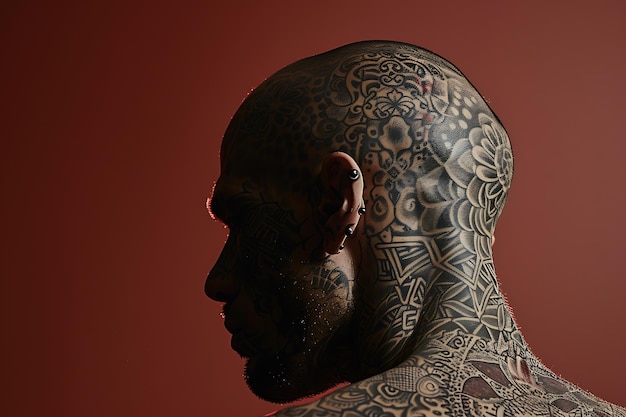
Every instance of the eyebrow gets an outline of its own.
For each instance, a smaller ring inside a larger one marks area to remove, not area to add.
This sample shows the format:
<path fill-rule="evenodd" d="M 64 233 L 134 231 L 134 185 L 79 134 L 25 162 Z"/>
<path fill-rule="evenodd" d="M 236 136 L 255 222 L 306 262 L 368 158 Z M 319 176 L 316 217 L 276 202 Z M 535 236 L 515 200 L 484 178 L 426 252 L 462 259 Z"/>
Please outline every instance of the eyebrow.
<path fill-rule="evenodd" d="M 215 187 L 214 185 L 213 192 L 207 199 L 206 207 L 212 219 L 217 221 L 224 220 L 224 214 L 225 214 L 222 210 L 223 204 L 219 195 L 215 195 Z"/>

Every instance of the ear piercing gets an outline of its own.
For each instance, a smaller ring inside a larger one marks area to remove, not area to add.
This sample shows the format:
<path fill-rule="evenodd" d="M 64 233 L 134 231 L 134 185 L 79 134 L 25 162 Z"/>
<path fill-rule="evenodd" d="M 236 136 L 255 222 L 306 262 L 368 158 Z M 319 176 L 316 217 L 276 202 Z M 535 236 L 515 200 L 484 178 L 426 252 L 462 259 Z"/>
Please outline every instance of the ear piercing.
<path fill-rule="evenodd" d="M 360 207 L 358 210 L 358 214 L 360 215 L 364 215 L 366 212 L 366 211 L 365 207 Z"/>
<path fill-rule="evenodd" d="M 353 181 L 355 181 L 359 179 L 360 175 L 358 170 L 354 169 L 353 169 L 348 172 L 348 178 Z"/>
<path fill-rule="evenodd" d="M 352 237 L 354 234 L 354 229 L 351 227 L 347 227 L 344 233 L 345 235 L 343 240 L 339 248 L 340 251 L 344 249 L 346 240 L 348 237 Z"/>

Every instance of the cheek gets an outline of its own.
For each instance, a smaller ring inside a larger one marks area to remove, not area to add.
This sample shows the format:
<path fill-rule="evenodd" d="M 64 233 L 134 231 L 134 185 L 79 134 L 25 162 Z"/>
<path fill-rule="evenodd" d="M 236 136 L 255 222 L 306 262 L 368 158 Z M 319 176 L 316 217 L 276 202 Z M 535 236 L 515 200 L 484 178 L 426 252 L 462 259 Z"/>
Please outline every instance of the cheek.
<path fill-rule="evenodd" d="M 257 292 L 253 299 L 254 310 L 258 315 L 266 317 L 273 323 L 279 323 L 283 321 L 284 314 L 275 292 L 267 291 L 262 292 Z"/>
<path fill-rule="evenodd" d="M 321 346 L 332 337 L 334 333 L 351 319 L 353 310 L 352 283 L 343 271 L 330 262 L 325 261 L 321 264 L 298 263 L 298 268 L 287 268 L 284 272 L 272 270 L 268 271 L 259 270 L 254 288 L 250 288 L 250 294 L 253 299 L 255 314 L 264 327 L 267 337 L 277 341 L 286 353 L 311 349 L 315 350 L 317 345 Z"/>
<path fill-rule="evenodd" d="M 324 265 L 312 267 L 306 276 L 301 290 L 303 293 L 299 298 L 304 299 L 306 303 L 305 308 L 311 325 L 319 327 L 325 331 L 335 330 L 342 323 L 347 319 L 351 312 L 353 304 L 351 282 L 343 271 L 330 262 L 325 262 Z"/>

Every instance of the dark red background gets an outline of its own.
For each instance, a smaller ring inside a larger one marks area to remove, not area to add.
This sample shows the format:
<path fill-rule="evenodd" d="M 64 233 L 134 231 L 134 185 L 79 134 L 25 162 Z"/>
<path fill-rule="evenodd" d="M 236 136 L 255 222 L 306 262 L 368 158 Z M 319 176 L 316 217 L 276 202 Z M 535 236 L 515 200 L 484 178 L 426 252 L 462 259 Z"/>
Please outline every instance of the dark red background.
<path fill-rule="evenodd" d="M 507 128 L 514 144 L 516 172 L 512 192 L 497 232 L 496 265 L 501 284 L 527 340 L 547 366 L 600 396 L 625 406 L 626 283 L 624 246 L 626 202 L 625 82 L 626 3 L 618 1 L 514 1 L 379 2 L 367 1 L 263 2 L 231 0 L 217 6 L 212 2 L 47 2 L 5 1 L 0 9 L 1 179 L 1 262 L 2 378 L 0 414 L 14 416 L 255 416 L 276 408 L 250 395 L 241 379 L 242 363 L 229 349 L 229 338 L 218 316 L 220 307 L 203 296 L 203 281 L 224 240 L 224 229 L 210 220 L 203 206 L 218 172 L 218 146 L 229 119 L 249 90 L 279 68 L 299 58 L 362 39 L 394 39 L 422 45 L 449 58 L 460 67 L 486 97 Z"/>

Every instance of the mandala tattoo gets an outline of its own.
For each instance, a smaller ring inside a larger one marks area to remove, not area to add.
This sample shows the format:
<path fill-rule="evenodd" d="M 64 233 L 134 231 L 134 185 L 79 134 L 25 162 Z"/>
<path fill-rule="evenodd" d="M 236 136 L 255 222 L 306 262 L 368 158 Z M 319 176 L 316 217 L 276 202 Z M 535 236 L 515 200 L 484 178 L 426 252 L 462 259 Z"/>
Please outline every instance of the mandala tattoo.
<path fill-rule="evenodd" d="M 531 357 L 498 355 L 499 347 L 481 337 L 455 330 L 451 332 L 442 332 L 427 345 L 418 356 L 411 358 L 396 368 L 333 392 L 309 404 L 280 411 L 276 416 L 306 417 L 315 416 L 360 417 L 366 416 L 389 417 L 429 416 L 470 417 L 554 416 L 626 416 L 625 410 L 605 402 L 556 376 Z"/>
<path fill-rule="evenodd" d="M 512 181 L 513 157 L 507 133 L 480 94 L 453 65 L 436 55 L 411 45 L 379 42 L 360 44 L 297 62 L 271 77 L 248 97 L 228 128 L 222 151 L 223 173 L 250 177 L 261 168 L 268 179 L 280 181 L 288 192 L 309 201 L 319 200 L 317 174 L 310 166 L 319 166 L 325 154 L 340 150 L 354 157 L 368 181 L 365 191 L 365 233 L 380 291 L 360 303 L 354 319 L 359 333 L 369 336 L 359 342 L 359 367 L 353 383 L 311 403 L 281 411 L 280 416 L 339 416 L 343 417 L 442 416 L 626 416 L 625 411 L 600 400 L 556 376 L 532 355 L 518 330 L 498 288 L 491 252 L 491 238 Z M 237 165 L 231 164 L 241 142 L 257 151 L 237 155 Z M 307 227 L 301 223 L 288 232 L 305 240 Z M 312 211 L 310 219 L 325 217 Z M 291 248 L 280 251 L 288 258 Z"/>

